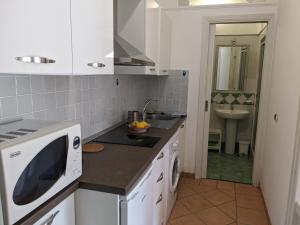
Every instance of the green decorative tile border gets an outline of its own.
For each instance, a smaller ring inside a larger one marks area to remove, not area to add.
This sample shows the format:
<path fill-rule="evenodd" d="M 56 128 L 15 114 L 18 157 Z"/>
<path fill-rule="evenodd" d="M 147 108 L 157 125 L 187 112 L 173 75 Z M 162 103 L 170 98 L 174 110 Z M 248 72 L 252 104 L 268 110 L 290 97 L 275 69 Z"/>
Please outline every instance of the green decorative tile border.
<path fill-rule="evenodd" d="M 217 91 L 213 91 L 212 94 L 211 98 L 212 103 L 223 104 L 229 104 L 248 105 L 254 105 L 255 103 L 255 95 L 254 93 L 238 92 L 233 92 Z"/>

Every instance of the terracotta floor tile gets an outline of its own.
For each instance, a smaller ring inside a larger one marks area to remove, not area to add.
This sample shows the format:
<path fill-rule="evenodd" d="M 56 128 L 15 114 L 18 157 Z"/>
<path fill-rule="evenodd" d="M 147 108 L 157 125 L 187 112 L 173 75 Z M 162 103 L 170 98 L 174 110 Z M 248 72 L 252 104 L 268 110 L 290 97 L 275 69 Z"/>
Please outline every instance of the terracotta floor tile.
<path fill-rule="evenodd" d="M 184 184 L 178 187 L 178 199 L 181 199 L 187 197 L 191 195 L 196 194 L 196 193 L 193 188 L 192 188 L 188 185 Z"/>
<path fill-rule="evenodd" d="M 219 209 L 227 215 L 234 219 L 235 221 L 236 219 L 236 202 L 234 201 L 227 203 L 221 205 L 217 207 Z"/>
<path fill-rule="evenodd" d="M 219 190 L 213 190 L 215 191 L 207 192 L 202 194 L 203 197 L 214 205 L 217 206 L 231 201 L 236 200 L 232 197 L 231 197 Z"/>
<path fill-rule="evenodd" d="M 179 190 L 177 202 L 171 214 L 170 220 L 167 225 L 269 225 L 264 206 L 263 198 L 259 189 L 250 185 L 240 184 L 236 184 L 228 182 L 205 179 L 198 181 L 189 176 L 181 180 L 179 186 Z"/>
<path fill-rule="evenodd" d="M 244 195 L 251 196 L 261 197 L 260 190 L 257 188 L 251 185 L 241 184 L 236 184 L 236 194 L 240 195 Z"/>
<path fill-rule="evenodd" d="M 189 211 L 194 212 L 212 207 L 214 206 L 211 203 L 205 199 L 200 195 L 199 194 L 197 195 L 193 195 L 189 197 L 182 199 L 178 201 L 185 206 Z"/>
<path fill-rule="evenodd" d="M 252 209 L 260 211 L 264 211 L 265 210 L 264 203 L 261 197 L 250 196 L 242 195 L 238 195 L 236 196 L 237 202 L 237 206 L 245 208 Z"/>
<path fill-rule="evenodd" d="M 218 189 L 222 190 L 233 191 L 234 193 L 235 187 L 235 183 L 226 181 L 218 181 L 217 186 Z"/>
<path fill-rule="evenodd" d="M 217 183 L 217 180 L 207 179 L 201 179 L 200 182 L 201 185 L 208 185 L 216 187 Z"/>
<path fill-rule="evenodd" d="M 226 194 L 232 197 L 235 197 L 235 183 L 231 182 L 223 181 L 218 181 L 217 188 Z"/>
<path fill-rule="evenodd" d="M 176 203 L 171 213 L 170 219 L 172 220 L 176 218 L 184 216 L 190 214 L 190 212 L 184 205 L 179 202 L 176 202 Z"/>
<path fill-rule="evenodd" d="M 198 185 L 200 183 L 200 179 L 195 179 L 191 177 L 183 177 L 182 179 L 182 183 L 185 184 L 189 184 Z"/>
<path fill-rule="evenodd" d="M 191 215 L 184 216 L 171 221 L 171 224 L 174 225 L 205 225 L 200 219 L 195 216 L 196 215 L 191 214 Z"/>
<path fill-rule="evenodd" d="M 238 207 L 237 210 L 238 223 L 243 223 L 251 225 L 269 225 L 267 217 L 265 212 L 260 212 L 255 210 L 243 208 Z"/>
<path fill-rule="evenodd" d="M 235 221 L 230 217 L 225 214 L 220 210 L 215 207 L 214 208 L 210 208 L 205 210 L 199 211 L 201 212 L 196 213 L 196 216 L 200 218 L 206 225 L 227 225 Z"/>
<path fill-rule="evenodd" d="M 194 188 L 192 189 L 198 193 L 208 192 L 216 189 L 217 183 L 217 181 L 213 180 L 206 179 L 202 179 L 199 184 L 200 185 L 194 185 L 190 187 Z"/>

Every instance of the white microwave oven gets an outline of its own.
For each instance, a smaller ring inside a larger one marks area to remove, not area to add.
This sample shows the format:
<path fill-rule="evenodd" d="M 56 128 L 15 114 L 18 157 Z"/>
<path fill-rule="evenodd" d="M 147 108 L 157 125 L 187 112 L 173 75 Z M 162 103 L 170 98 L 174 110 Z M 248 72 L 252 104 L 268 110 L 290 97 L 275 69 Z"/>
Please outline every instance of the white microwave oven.
<path fill-rule="evenodd" d="M 24 217 L 78 178 L 82 173 L 81 129 L 79 124 L 68 122 L 59 123 L 55 122 L 32 120 L 20 120 L 16 121 L 11 121 L 0 124 L 0 202 L 2 206 L 3 214 L 3 221 L 5 225 L 12 225 Z"/>

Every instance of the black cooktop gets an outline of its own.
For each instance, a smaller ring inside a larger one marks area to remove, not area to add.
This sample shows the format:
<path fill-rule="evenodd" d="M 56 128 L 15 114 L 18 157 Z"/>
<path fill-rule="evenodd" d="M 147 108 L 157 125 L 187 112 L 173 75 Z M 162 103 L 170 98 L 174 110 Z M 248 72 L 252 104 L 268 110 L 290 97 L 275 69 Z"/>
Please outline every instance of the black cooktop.
<path fill-rule="evenodd" d="M 162 138 L 158 137 L 154 137 L 137 135 L 122 133 L 112 133 L 112 132 L 103 135 L 93 140 L 93 142 L 106 143 L 116 144 L 125 145 L 135 146 L 146 147 L 150 148 L 154 147 L 157 142 Z"/>

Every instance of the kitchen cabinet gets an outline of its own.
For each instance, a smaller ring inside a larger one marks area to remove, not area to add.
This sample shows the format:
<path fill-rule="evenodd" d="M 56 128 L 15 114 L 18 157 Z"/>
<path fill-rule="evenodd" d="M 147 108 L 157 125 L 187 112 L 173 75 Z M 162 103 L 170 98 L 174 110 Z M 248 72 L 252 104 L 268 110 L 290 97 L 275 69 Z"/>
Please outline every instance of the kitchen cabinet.
<path fill-rule="evenodd" d="M 72 0 L 71 14 L 72 20 L 72 32 L 73 54 L 73 74 L 113 74 L 114 70 L 113 47 L 113 1 L 99 0 Z"/>
<path fill-rule="evenodd" d="M 48 225 L 75 225 L 75 209 L 74 198 L 74 194 L 72 194 L 51 210 L 45 215 L 35 223 L 32 225 L 39 225 L 43 224 Z"/>
<path fill-rule="evenodd" d="M 153 178 L 154 176 L 153 185 L 153 225 L 161 225 L 166 223 L 165 218 L 166 197 L 165 190 L 165 184 L 167 176 L 166 175 L 166 164 L 168 148 L 167 145 L 166 145 L 154 160 L 153 163 Z"/>
<path fill-rule="evenodd" d="M 153 170 L 152 166 L 151 166 L 141 180 L 126 198 L 121 199 L 121 225 L 152 225 L 152 221 L 153 217 L 152 218 L 153 204 L 153 190 L 152 186 L 153 182 Z"/>
<path fill-rule="evenodd" d="M 172 26 L 170 18 L 168 16 L 162 9 L 158 4 L 155 8 L 148 2 L 146 12 L 146 55 L 152 59 L 155 63 L 155 67 L 150 67 L 149 70 L 150 74 L 164 75 L 168 75 L 168 70 L 170 69 L 171 39 Z"/>
<path fill-rule="evenodd" d="M 153 199 L 153 169 L 151 165 L 147 170 L 133 189 L 127 196 L 120 196 L 118 195 L 95 191 L 81 189 L 77 190 L 75 195 L 76 209 L 76 225 L 99 225 L 100 220 L 101 224 L 118 225 L 152 225 Z"/>
<path fill-rule="evenodd" d="M 185 142 L 185 137 L 186 133 L 185 124 L 185 120 L 180 126 L 178 129 L 178 133 L 179 145 L 178 143 L 179 158 L 181 163 L 180 164 L 180 174 L 183 170 L 184 154 L 185 148 L 184 150 Z"/>
<path fill-rule="evenodd" d="M 1 29 L 0 42 L 0 73 L 5 74 L 69 75 L 102 74 L 113 74 L 114 70 L 113 59 L 113 1 L 103 1 L 88 0 L 84 1 L 76 0 L 58 0 L 46 1 L 30 0 L 26 1 L 16 0 L 4 0 L 0 2 L 0 25 Z"/>
<path fill-rule="evenodd" d="M 1 29 L 0 42 L 0 73 L 12 74 L 72 74 L 72 56 L 71 33 L 70 0 L 53 0 L 49 1 L 29 0 L 25 1 L 19 0 L 2 0 L 0 3 L 0 25 Z"/>

